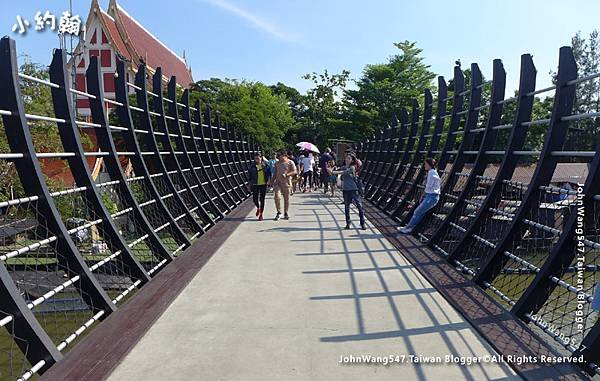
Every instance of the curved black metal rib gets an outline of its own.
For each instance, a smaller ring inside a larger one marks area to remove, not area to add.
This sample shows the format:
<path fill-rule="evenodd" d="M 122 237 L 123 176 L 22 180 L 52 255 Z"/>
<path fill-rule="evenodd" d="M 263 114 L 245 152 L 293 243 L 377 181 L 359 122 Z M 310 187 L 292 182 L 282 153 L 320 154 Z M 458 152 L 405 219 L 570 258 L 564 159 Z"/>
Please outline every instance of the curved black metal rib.
<path fill-rule="evenodd" d="M 179 128 L 179 124 L 174 125 L 177 134 L 180 147 L 177 149 L 183 151 L 182 161 L 186 168 L 182 170 L 188 172 L 191 179 L 194 184 L 190 187 L 198 190 L 201 202 L 205 215 L 213 225 L 222 217 L 221 213 L 214 201 L 211 197 L 206 186 L 210 181 L 203 182 L 199 176 L 196 168 L 194 167 L 193 158 L 200 160 L 195 144 L 195 137 L 192 131 L 192 125 L 191 112 L 189 102 L 189 90 L 185 89 L 181 98 L 183 109 L 183 129 Z M 171 100 L 171 106 L 169 104 L 170 114 L 176 113 L 177 104 L 176 91 L 176 86 L 173 79 L 169 84 L 169 96 Z M 188 150 L 188 146 L 187 142 L 191 143 L 192 151 Z M 203 166 L 200 164 L 197 170 L 204 170 Z M 212 216 L 208 214 L 209 210 L 213 212 Z M 171 110 L 174 106 L 175 110 Z"/>
<path fill-rule="evenodd" d="M 149 170 L 143 158 L 140 146 L 137 140 L 129 103 L 128 94 L 127 74 L 124 63 L 121 59 L 117 59 L 117 77 L 115 83 L 116 100 L 122 105 L 117 106 L 117 112 L 121 124 L 125 129 L 122 134 L 127 150 L 135 154 L 130 158 L 135 172 L 138 176 L 143 176 L 148 185 L 149 196 L 153 199 L 159 210 L 161 215 L 168 225 L 166 228 L 169 232 L 176 240 L 179 245 L 184 245 L 188 246 L 192 243 L 177 224 L 174 217 L 168 208 L 151 178 Z"/>
<path fill-rule="evenodd" d="M 71 277 L 79 276 L 80 296 L 91 310 L 95 312 L 104 311 L 103 319 L 115 310 L 115 306 L 96 278 L 92 274 L 78 250 L 62 220 L 59 212 L 50 194 L 39 162 L 37 158 L 32 138 L 27 123 L 18 77 L 18 68 L 16 51 L 14 41 L 6 37 L 0 40 L 0 80 L 3 85 L 0 94 L 0 109 L 10 111 L 11 115 L 2 115 L 7 140 L 12 152 L 22 153 L 23 157 L 15 161 L 15 167 L 27 197 L 37 196 L 37 217 L 40 223 L 46 225 L 48 229 L 56 238 L 56 250 L 61 253 L 58 257 L 59 263 L 70 272 L 67 276 Z M 47 336 L 41 335 L 36 339 L 28 335 L 38 332 L 39 328 L 34 324 L 27 306 L 18 312 L 15 316 L 23 315 L 23 318 L 16 319 L 17 329 L 32 341 L 35 346 L 36 355 L 52 361 L 57 359 L 56 348 L 49 348 Z M 6 302 L 10 305 L 22 307 L 22 303 L 15 304 L 14 300 L 7 298 Z M 3 285 L 10 293 L 11 283 L 4 279 Z"/>
<path fill-rule="evenodd" d="M 58 48 L 54 53 L 54 57 L 50 66 L 50 80 L 61 88 L 51 88 L 54 111 L 57 117 L 65 120 L 65 123 L 58 123 L 59 132 L 65 152 L 71 152 L 76 155 L 68 158 L 68 163 L 75 181 L 79 187 L 85 187 L 84 196 L 96 215 L 102 220 L 102 225 L 105 236 L 103 238 L 109 242 L 111 249 L 120 251 L 122 253 L 114 259 L 124 264 L 133 278 L 141 281 L 140 287 L 149 280 L 149 276 L 135 257 L 127 244 L 120 234 L 110 214 L 104 205 L 89 171 L 87 162 L 75 122 L 75 115 L 70 95 L 67 91 L 68 75 L 66 71 L 66 62 L 64 52 Z"/>

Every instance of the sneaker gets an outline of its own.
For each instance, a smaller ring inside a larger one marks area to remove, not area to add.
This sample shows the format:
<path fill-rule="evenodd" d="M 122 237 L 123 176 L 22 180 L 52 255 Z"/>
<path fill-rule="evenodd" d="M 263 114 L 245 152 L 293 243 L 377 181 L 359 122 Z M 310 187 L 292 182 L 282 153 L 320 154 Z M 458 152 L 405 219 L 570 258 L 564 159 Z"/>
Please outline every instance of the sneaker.
<path fill-rule="evenodd" d="M 408 227 L 409 226 L 405 226 L 399 229 L 400 233 L 405 234 L 410 234 L 412 232 L 412 228 Z"/>
<path fill-rule="evenodd" d="M 258 217 L 258 220 L 261 221 L 263 220 L 263 215 L 262 210 Z"/>
<path fill-rule="evenodd" d="M 367 230 L 366 226 L 363 222 L 363 224 L 361 224 L 361 230 Z"/>
<path fill-rule="evenodd" d="M 289 220 L 290 218 L 288 214 L 286 213 L 285 212 L 283 219 L 285 220 Z"/>
<path fill-rule="evenodd" d="M 349 223 L 347 224 L 346 225 L 344 229 L 346 230 L 350 230 L 351 229 L 351 225 Z"/>
<path fill-rule="evenodd" d="M 257 208 L 255 216 L 256 214 L 257 218 L 261 212 L 261 209 Z"/>
<path fill-rule="evenodd" d="M 278 212 L 275 217 L 274 220 L 276 221 L 280 220 L 281 214 Z"/>

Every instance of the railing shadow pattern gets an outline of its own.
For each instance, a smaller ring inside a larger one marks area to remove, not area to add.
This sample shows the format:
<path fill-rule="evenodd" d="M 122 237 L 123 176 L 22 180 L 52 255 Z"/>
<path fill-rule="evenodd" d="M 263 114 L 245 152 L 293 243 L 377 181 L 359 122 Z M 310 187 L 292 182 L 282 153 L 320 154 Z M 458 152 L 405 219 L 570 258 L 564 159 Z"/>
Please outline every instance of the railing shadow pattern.
<path fill-rule="evenodd" d="M 522 55 L 519 88 L 513 97 L 505 97 L 506 75 L 501 60 L 494 60 L 491 80 L 485 82 L 477 64 L 471 64 L 469 76 L 466 80 L 460 67 L 455 67 L 451 90 L 442 76 L 438 78 L 437 100 L 426 90 L 421 105 L 415 100 L 410 114 L 403 109 L 398 119 L 361 144 L 359 154 L 364 164 L 362 174 L 367 199 L 401 225 L 408 222 L 424 194 L 426 172 L 422 165 L 424 157 L 436 157 L 442 182 L 440 200 L 413 231 L 417 237 L 505 306 L 513 315 L 529 324 L 531 328 L 569 356 L 584 356 L 585 364 L 580 364 L 591 374 L 600 374 L 600 324 L 598 311 L 590 309 L 600 272 L 600 134 L 598 128 L 599 110 L 582 112 L 574 106 L 581 86 L 596 86 L 600 73 L 579 77 L 572 49 L 563 46 L 560 50 L 558 71 L 553 86 L 536 90 L 536 71 L 531 55 Z M 539 93 L 553 101 L 551 113 L 540 116 L 534 113 L 534 104 Z"/>
<path fill-rule="evenodd" d="M 11 189 L 2 189 L 0 203 L 0 325 L 4 327 L 0 340 L 0 379 L 28 379 L 45 371 L 101 320 L 108 316 L 190 246 L 203 234 L 248 197 L 245 181 L 247 167 L 259 147 L 226 123 L 209 106 L 198 101 L 191 106 L 189 89 L 179 89 L 173 76 L 164 89 L 160 67 L 151 75 L 143 64 L 137 68 L 134 83 L 129 82 L 125 62 L 118 60 L 114 81 L 116 99 L 108 99 L 103 92 L 103 77 L 96 57 L 91 58 L 85 77 L 87 92 L 72 88 L 64 51 L 55 50 L 49 70 L 49 78 L 38 78 L 19 72 L 14 41 L 6 37 L 0 40 L 0 113 L 2 120 L 0 131 L 0 177 Z M 73 96 L 89 100 L 91 117 L 81 121 L 73 106 Z M 31 98 L 48 89 L 51 93 L 51 104 L 44 110 L 33 108 Z M 24 82 L 34 91 L 21 92 Z M 60 152 L 49 151 L 47 147 L 61 147 Z"/>

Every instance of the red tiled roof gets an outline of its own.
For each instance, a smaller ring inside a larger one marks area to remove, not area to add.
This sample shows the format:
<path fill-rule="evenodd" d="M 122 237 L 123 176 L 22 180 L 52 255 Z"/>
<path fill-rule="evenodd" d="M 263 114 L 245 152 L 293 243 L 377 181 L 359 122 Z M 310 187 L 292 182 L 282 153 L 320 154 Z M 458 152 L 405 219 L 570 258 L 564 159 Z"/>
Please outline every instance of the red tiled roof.
<path fill-rule="evenodd" d="M 185 87 L 194 82 L 184 60 L 178 56 L 155 37 L 118 5 L 117 6 L 118 18 L 121 22 L 125 30 L 125 32 L 138 57 L 144 60 L 149 67 L 155 69 L 161 66 L 163 75 L 167 77 L 176 76 L 177 83 Z"/>
<path fill-rule="evenodd" d="M 131 60 L 131 55 L 127 49 L 125 44 L 119 33 L 116 25 L 114 19 L 103 11 L 101 11 L 101 15 L 102 19 L 108 30 L 106 31 L 110 36 L 115 45 L 116 50 L 125 58 Z"/>
<path fill-rule="evenodd" d="M 586 163 L 558 163 L 553 173 L 551 183 L 562 183 L 566 182 L 575 183 L 581 183 L 585 181 L 589 171 L 589 165 Z M 536 168 L 535 164 L 525 166 L 519 165 L 516 167 L 511 179 L 518 182 L 529 183 Z M 499 168 L 499 164 L 494 164 L 489 166 L 485 169 L 484 176 L 494 178 L 496 175 Z"/>
<path fill-rule="evenodd" d="M 57 159 L 42 160 L 42 170 L 44 174 L 50 178 L 56 179 L 60 179 L 65 187 L 69 188 L 75 186 L 75 181 L 71 171 L 65 160 Z M 95 134 L 92 129 L 85 129 L 81 131 L 88 136 L 89 142 L 84 146 L 85 151 L 90 152 L 96 151 L 98 148 L 97 139 Z M 92 172 L 98 158 L 93 156 L 88 156 L 86 159 L 89 170 Z"/>

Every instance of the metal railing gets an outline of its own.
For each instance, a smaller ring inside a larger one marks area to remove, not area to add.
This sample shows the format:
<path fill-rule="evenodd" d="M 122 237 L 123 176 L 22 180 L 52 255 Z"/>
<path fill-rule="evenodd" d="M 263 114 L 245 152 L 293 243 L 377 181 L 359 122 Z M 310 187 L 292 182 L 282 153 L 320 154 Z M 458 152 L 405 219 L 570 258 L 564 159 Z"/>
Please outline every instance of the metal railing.
<path fill-rule="evenodd" d="M 600 313 L 591 309 L 593 294 L 600 277 L 600 132 L 598 125 L 599 112 L 579 112 L 573 109 L 579 87 L 596 80 L 600 74 L 578 77 L 576 64 L 570 47 L 560 49 L 558 72 L 553 86 L 536 90 L 536 70 L 530 55 L 522 55 L 519 88 L 513 97 L 505 98 L 506 74 L 500 60 L 494 60 L 490 90 L 482 94 L 482 76 L 477 65 L 472 65 L 470 83 L 466 84 L 460 67 L 454 70 L 454 94 L 449 96 L 446 82 L 441 76 L 438 81 L 438 100 L 434 103 L 429 92 L 425 92 L 425 111 L 420 115 L 418 106 L 413 106 L 411 115 L 402 110 L 399 128 L 395 125 L 383 129 L 361 144 L 360 155 L 364 163 L 363 174 L 366 198 L 397 221 L 399 226 L 408 222 L 424 194 L 426 172 L 422 164 L 424 157 L 436 157 L 442 182 L 440 200 L 412 232 L 500 303 L 565 355 L 584 356 L 585 362 L 582 366 L 591 374 L 599 373 L 600 355 Z M 533 117 L 535 96 L 551 96 L 554 102 L 549 114 Z M 409 143 L 404 143 L 396 138 L 403 138 L 409 128 Z M 446 111 L 446 103 L 452 99 L 452 111 Z M 435 126 L 431 133 L 430 122 Z"/>
<path fill-rule="evenodd" d="M 198 101 L 191 106 L 189 89 L 178 90 L 175 77 L 171 77 L 165 90 L 160 67 L 150 76 L 143 64 L 138 67 L 134 83 L 128 83 L 126 63 L 118 59 L 115 77 L 115 99 L 106 98 L 97 57 L 91 57 L 85 77 L 87 92 L 71 88 L 64 52 L 56 49 L 49 70 L 49 80 L 19 73 L 14 41 L 6 37 L 0 40 L 0 113 L 2 120 L 0 133 L 0 173 L 5 184 L 10 183 L 13 190 L 3 189 L 0 204 L 0 325 L 4 327 L 0 342 L 0 378 L 25 380 L 48 369 L 91 329 L 113 312 L 179 255 L 184 255 L 192 243 L 248 197 L 246 186 L 246 169 L 259 147 L 227 124 L 205 104 Z M 52 115 L 39 115 L 38 111 L 29 109 L 31 100 L 21 94 L 24 85 L 47 87 L 51 92 Z M 90 119 L 78 121 L 73 103 L 73 95 L 89 101 Z M 46 153 L 43 148 L 51 138 L 63 151 Z"/>

